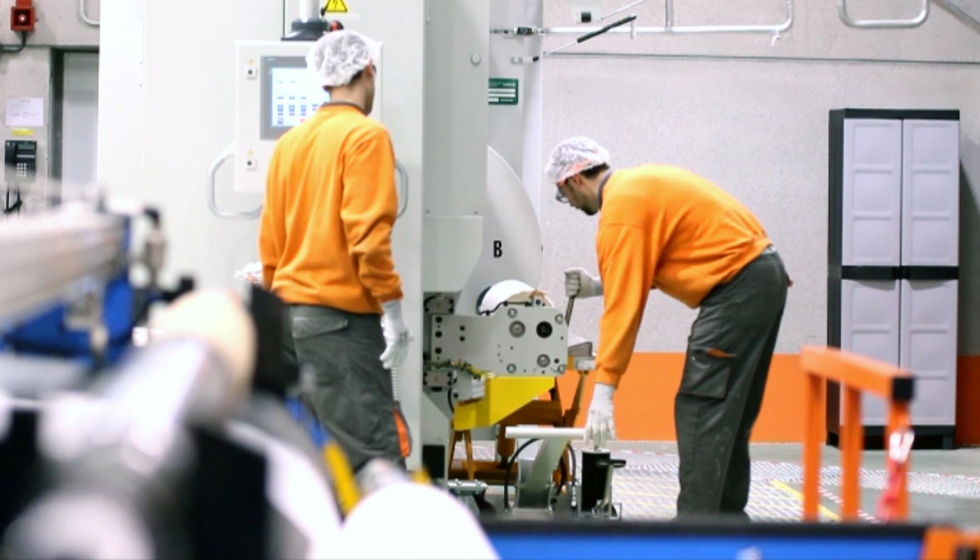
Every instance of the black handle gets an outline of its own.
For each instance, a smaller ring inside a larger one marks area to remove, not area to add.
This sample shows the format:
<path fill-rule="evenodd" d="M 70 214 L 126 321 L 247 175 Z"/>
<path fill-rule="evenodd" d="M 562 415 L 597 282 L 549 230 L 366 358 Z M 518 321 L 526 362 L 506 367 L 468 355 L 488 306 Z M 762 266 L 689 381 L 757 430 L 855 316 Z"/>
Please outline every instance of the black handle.
<path fill-rule="evenodd" d="M 615 28 L 631 22 L 637 19 L 637 15 L 634 14 L 612 23 L 600 29 L 582 36 L 577 39 L 577 43 L 581 43 L 591 39 L 597 36 L 605 33 Z"/>

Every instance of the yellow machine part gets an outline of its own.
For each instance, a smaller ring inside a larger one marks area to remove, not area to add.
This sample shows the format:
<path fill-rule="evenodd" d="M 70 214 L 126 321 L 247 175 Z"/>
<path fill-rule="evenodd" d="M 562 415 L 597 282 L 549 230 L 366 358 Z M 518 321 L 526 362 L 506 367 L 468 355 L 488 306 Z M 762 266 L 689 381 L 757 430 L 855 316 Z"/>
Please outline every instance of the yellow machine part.
<path fill-rule="evenodd" d="M 335 441 L 331 441 L 323 447 L 323 458 L 326 465 L 333 475 L 335 490 L 342 513 L 345 517 L 350 513 L 361 499 L 361 494 L 353 471 L 344 453 Z"/>
<path fill-rule="evenodd" d="M 454 428 L 457 432 L 493 426 L 552 388 L 557 381 L 553 377 L 494 377 L 486 380 L 484 398 L 476 402 L 461 404 L 456 407 L 454 418 Z"/>

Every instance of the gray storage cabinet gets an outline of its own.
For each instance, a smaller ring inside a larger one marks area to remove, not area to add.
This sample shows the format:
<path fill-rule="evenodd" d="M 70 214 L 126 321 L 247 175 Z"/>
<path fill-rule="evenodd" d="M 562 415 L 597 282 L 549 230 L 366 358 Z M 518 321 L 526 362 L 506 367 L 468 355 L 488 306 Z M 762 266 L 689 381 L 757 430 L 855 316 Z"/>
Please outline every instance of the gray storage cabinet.
<path fill-rule="evenodd" d="M 959 242 L 959 110 L 907 110 L 843 109 L 830 111 L 828 298 L 828 345 L 897 365 L 912 372 L 915 378 L 912 420 L 917 439 L 935 437 L 943 448 L 952 448 L 956 413 L 957 331 Z M 887 404 L 880 398 L 865 395 L 862 405 L 867 447 L 877 447 L 887 421 Z M 831 382 L 827 394 L 828 443 L 839 446 L 839 431 L 843 412 L 840 386 Z"/>

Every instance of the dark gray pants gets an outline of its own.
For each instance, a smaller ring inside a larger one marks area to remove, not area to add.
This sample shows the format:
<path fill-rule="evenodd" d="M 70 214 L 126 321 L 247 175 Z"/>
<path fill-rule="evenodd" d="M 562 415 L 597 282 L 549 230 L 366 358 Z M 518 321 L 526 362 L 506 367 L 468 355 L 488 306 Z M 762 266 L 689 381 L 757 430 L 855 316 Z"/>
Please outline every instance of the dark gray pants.
<path fill-rule="evenodd" d="M 675 421 L 680 463 L 680 491 L 677 503 L 678 516 L 732 514 L 745 518 L 750 486 L 749 438 L 760 409 L 787 296 L 788 278 L 782 261 L 773 250 L 768 251 L 749 264 L 729 282 L 714 289 L 702 302 L 699 314 L 692 327 L 681 384 L 675 402 Z"/>
<path fill-rule="evenodd" d="M 313 367 L 316 373 L 316 385 L 310 399 L 319 421 L 338 442 L 356 473 L 372 458 L 385 458 L 404 468 L 396 417 L 396 405 L 393 393 L 391 373 L 383 367 L 380 357 L 386 347 L 379 315 L 351 313 L 327 307 L 307 306 L 291 306 L 283 345 L 288 359 Z"/>

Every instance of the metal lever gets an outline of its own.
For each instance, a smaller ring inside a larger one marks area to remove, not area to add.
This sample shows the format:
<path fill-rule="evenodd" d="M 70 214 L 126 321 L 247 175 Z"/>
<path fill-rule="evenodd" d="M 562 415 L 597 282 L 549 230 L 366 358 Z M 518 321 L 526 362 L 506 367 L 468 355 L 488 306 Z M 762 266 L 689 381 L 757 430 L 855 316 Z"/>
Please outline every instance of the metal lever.
<path fill-rule="evenodd" d="M 564 319 L 567 328 L 570 324 L 570 321 L 574 307 L 575 300 L 575 296 L 571 296 L 568 301 L 567 304 Z"/>
<path fill-rule="evenodd" d="M 570 47 L 587 41 L 618 27 L 628 24 L 632 24 L 637 19 L 637 15 L 632 14 L 597 30 L 587 33 L 568 43 L 535 56 L 529 58 L 521 57 L 513 57 L 511 62 L 522 63 L 528 62 L 535 63 L 544 57 L 546 57 Z"/>

